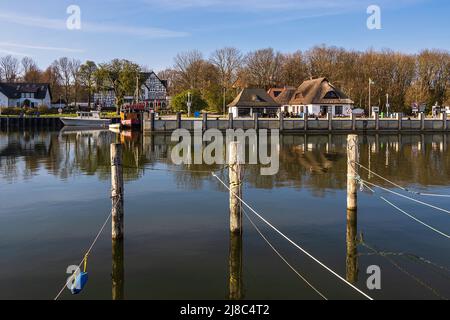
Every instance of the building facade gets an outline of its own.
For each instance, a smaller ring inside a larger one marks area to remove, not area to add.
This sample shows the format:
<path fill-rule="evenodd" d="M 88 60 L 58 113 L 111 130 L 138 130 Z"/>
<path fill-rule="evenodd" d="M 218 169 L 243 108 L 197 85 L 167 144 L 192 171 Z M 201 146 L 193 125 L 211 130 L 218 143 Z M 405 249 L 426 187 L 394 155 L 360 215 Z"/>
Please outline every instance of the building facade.
<path fill-rule="evenodd" d="M 40 106 L 52 107 L 51 101 L 52 100 L 50 86 L 48 83 L 0 83 L 0 106 L 9 107 L 28 107 L 32 108 Z"/>
<path fill-rule="evenodd" d="M 310 115 L 319 116 L 324 116 L 330 111 L 333 117 L 346 116 L 350 116 L 354 105 L 354 103 L 346 94 L 329 82 L 327 78 L 320 78 L 304 81 L 293 94 L 287 106 L 287 112 L 294 115 L 301 115 L 306 113 Z"/>
<path fill-rule="evenodd" d="M 167 88 L 167 80 L 161 80 L 153 71 L 151 72 L 141 73 L 141 78 L 143 81 L 139 86 L 139 98 L 140 102 L 145 102 L 152 108 L 166 109 L 168 105 Z M 110 88 L 93 94 L 93 102 L 96 107 L 109 108 L 115 107 L 115 93 L 113 88 Z M 124 99 L 124 103 L 133 103 L 135 100 L 135 96 L 126 96 Z"/>
<path fill-rule="evenodd" d="M 233 114 L 233 118 L 242 117 L 252 117 L 256 112 L 259 116 L 276 117 L 280 110 L 280 105 L 263 89 L 254 89 L 246 88 L 241 91 L 233 101 L 228 105 L 229 113 Z"/>

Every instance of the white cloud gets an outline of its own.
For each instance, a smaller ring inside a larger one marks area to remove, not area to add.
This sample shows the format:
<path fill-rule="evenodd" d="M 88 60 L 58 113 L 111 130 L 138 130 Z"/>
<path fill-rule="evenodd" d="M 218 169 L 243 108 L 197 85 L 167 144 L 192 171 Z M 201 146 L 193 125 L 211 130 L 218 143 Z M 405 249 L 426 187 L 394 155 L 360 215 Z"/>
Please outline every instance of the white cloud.
<path fill-rule="evenodd" d="M 86 22 L 82 21 L 82 28 L 78 31 L 71 31 L 66 28 L 66 21 L 62 19 L 56 19 L 23 15 L 10 12 L 2 12 L 0 15 L 0 22 L 6 22 L 30 27 L 50 29 L 71 32 L 109 33 L 133 36 L 138 36 L 150 38 L 160 38 L 181 37 L 188 36 L 188 33 L 169 30 L 161 28 L 141 27 L 118 25 L 102 24 Z"/>
<path fill-rule="evenodd" d="M 85 51 L 81 49 L 66 48 L 62 47 L 42 46 L 30 45 L 26 44 L 22 44 L 7 42 L 0 42 L 0 46 L 3 47 L 10 47 L 26 49 L 42 50 L 55 51 L 79 53 L 81 53 Z"/>
<path fill-rule="evenodd" d="M 21 52 L 13 51 L 1 48 L 0 49 L 0 53 L 7 54 L 5 55 L 21 56 L 29 56 L 31 55 L 27 54 Z"/>

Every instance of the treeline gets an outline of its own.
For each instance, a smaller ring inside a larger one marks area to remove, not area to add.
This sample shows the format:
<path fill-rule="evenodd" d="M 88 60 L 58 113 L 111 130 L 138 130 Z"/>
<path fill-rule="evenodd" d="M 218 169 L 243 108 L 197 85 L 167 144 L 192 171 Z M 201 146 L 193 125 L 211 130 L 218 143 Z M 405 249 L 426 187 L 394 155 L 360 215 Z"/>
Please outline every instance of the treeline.
<path fill-rule="evenodd" d="M 197 50 L 180 53 L 175 57 L 173 66 L 158 73 L 160 78 L 168 81 L 169 95 L 173 96 L 173 109 L 185 109 L 186 96 L 188 91 L 193 94 L 194 108 L 220 112 L 234 97 L 240 88 L 247 87 L 259 87 L 264 88 L 290 86 L 298 87 L 303 81 L 311 78 L 326 77 L 350 96 L 358 106 L 368 107 L 368 86 L 369 78 L 373 80 L 371 99 L 373 105 L 385 106 L 387 93 L 393 111 L 409 112 L 412 102 L 425 103 L 429 108 L 436 103 L 440 105 L 450 105 L 450 52 L 441 50 L 425 50 L 417 54 L 406 54 L 389 50 L 378 51 L 368 50 L 363 52 L 334 47 L 318 46 L 309 50 L 290 53 L 280 53 L 271 48 L 256 50 L 246 54 L 235 48 L 226 47 L 215 51 L 207 57 Z M 21 62 L 12 56 L 0 57 L 0 80 L 9 81 L 49 82 L 52 86 L 53 96 L 62 98 L 68 102 L 89 101 L 93 92 L 111 87 L 116 93 L 116 103 L 120 106 L 124 95 L 133 95 L 136 89 L 136 79 L 141 71 L 149 70 L 130 61 L 116 59 L 107 63 L 96 63 L 90 60 L 82 64 L 79 60 L 64 57 L 56 60 L 46 70 L 40 70 L 31 58 L 23 58 Z"/>
<path fill-rule="evenodd" d="M 147 70 L 137 64 L 127 60 L 114 59 L 111 62 L 98 64 L 92 61 L 87 61 L 82 64 L 80 60 L 63 57 L 56 60 L 44 70 L 39 69 L 35 61 L 29 57 L 25 57 L 20 61 L 14 57 L 10 55 L 0 58 L 0 81 L 13 82 L 50 83 L 54 100 L 61 99 L 67 103 L 76 105 L 80 102 L 88 102 L 90 106 L 93 104 L 92 97 L 94 93 L 104 90 L 114 90 L 116 97 L 116 105 L 121 106 L 125 95 L 133 95 L 136 91 L 136 86 L 137 80 L 142 81 L 142 72 Z"/>
<path fill-rule="evenodd" d="M 318 46 L 309 50 L 285 54 L 277 52 L 270 48 L 253 51 L 245 54 L 234 48 L 225 48 L 214 51 L 207 60 L 198 50 L 177 54 L 173 68 L 162 71 L 161 75 L 169 80 L 171 93 L 185 95 L 185 90 L 197 90 L 211 110 L 221 110 L 223 103 L 223 89 L 227 92 L 225 99 L 227 104 L 236 95 L 236 89 L 244 87 L 257 87 L 264 88 L 289 86 L 298 87 L 303 81 L 311 78 L 326 77 L 350 96 L 357 106 L 368 107 L 369 101 L 368 83 L 370 78 L 375 83 L 371 88 L 371 101 L 373 105 L 385 106 L 387 93 L 393 111 L 408 112 L 413 102 L 423 103 L 430 107 L 436 103 L 440 105 L 450 105 L 450 53 L 442 50 L 425 50 L 417 54 L 405 54 L 388 50 L 379 51 L 369 50 L 364 52 L 347 50 L 335 47 Z"/>

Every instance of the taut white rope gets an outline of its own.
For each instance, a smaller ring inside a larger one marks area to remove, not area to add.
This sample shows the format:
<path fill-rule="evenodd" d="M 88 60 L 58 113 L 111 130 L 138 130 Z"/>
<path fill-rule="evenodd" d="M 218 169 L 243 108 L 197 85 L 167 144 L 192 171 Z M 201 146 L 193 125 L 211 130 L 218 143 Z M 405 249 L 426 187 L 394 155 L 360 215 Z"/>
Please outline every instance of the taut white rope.
<path fill-rule="evenodd" d="M 319 295 L 325 300 L 329 300 L 317 289 L 303 276 L 291 265 L 271 243 L 263 234 L 253 221 L 249 216 L 245 210 L 243 209 L 244 214 L 249 221 L 255 229 L 263 239 L 271 248 L 282 260 L 282 261 L 286 263 L 290 269 L 294 272 L 310 287 Z"/>
<path fill-rule="evenodd" d="M 388 189 L 370 182 L 363 180 L 361 180 L 363 183 L 367 185 L 367 184 L 377 188 L 381 189 L 385 191 L 415 202 L 443 212 L 450 214 L 450 211 L 436 206 L 430 204 L 413 198 L 407 196 L 394 191 Z"/>
<path fill-rule="evenodd" d="M 383 197 L 380 197 L 380 198 L 391 206 L 399 211 L 412 219 L 428 228 L 437 233 L 449 239 L 450 239 L 450 236 L 445 233 L 438 230 L 434 228 L 420 220 L 409 214 L 405 211 L 395 205 Z"/>
<path fill-rule="evenodd" d="M 259 214 L 250 206 L 242 199 L 237 195 L 233 193 L 235 197 L 241 201 L 246 207 L 260 219 L 289 242 L 294 246 L 320 265 L 339 279 L 358 292 L 368 299 L 373 300 L 371 297 L 355 286 L 342 277 L 334 271 L 319 260 L 313 256 L 307 251 L 301 247 L 280 231 L 275 227 L 268 221 Z M 214 173 L 211 174 L 228 190 L 232 192 L 228 186 Z"/>
<path fill-rule="evenodd" d="M 370 173 L 379 178 L 383 180 L 400 189 L 410 193 L 423 196 L 438 197 L 450 197 L 450 195 L 445 194 L 425 193 L 420 192 L 411 190 L 400 185 L 378 174 L 370 169 L 359 163 L 355 161 L 354 163 L 360 167 L 366 170 Z"/>

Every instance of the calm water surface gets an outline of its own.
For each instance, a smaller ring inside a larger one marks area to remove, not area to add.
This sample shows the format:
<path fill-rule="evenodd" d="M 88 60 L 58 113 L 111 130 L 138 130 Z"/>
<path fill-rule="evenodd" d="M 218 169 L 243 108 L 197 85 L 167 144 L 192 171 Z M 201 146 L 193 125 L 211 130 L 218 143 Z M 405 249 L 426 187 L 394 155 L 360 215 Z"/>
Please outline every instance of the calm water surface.
<path fill-rule="evenodd" d="M 133 135 L 119 137 L 109 131 L 49 132 L 0 132 L 0 267 L 0 299 L 53 299 L 66 280 L 66 266 L 78 263 L 110 211 L 110 143 L 119 138 L 124 143 L 125 209 L 125 237 L 123 248 L 116 243 L 113 256 L 109 225 L 98 241 L 88 262 L 89 281 L 82 294 L 73 297 L 66 289 L 61 299 L 110 299 L 114 296 L 129 299 L 229 299 L 229 273 L 228 192 L 207 171 L 221 170 L 221 166 L 175 166 L 169 158 L 173 145 L 169 136 Z M 244 199 L 287 235 L 330 267 L 377 299 L 450 299 L 450 241 L 403 215 L 366 190 L 360 193 L 357 223 L 347 222 L 346 201 L 346 135 L 283 136 L 280 148 L 280 172 L 274 176 L 260 176 L 258 166 L 245 165 Z M 447 145 L 450 136 L 436 135 L 395 135 L 361 136 L 361 163 L 402 186 L 450 195 L 450 152 Z M 265 243 L 246 220 L 243 235 L 241 289 L 244 299 L 321 299 L 318 295 L 295 275 Z M 329 299 L 361 299 L 360 295 L 306 257 L 267 227 L 255 220 L 266 236 L 286 258 L 296 268 Z M 382 192 L 377 192 L 416 217 L 448 234 L 450 230 L 449 215 Z M 366 289 L 367 269 L 371 264 L 381 267 L 381 290 L 371 291 Z M 450 209 L 450 198 L 420 198 L 437 206 Z M 386 182 L 363 173 L 363 177 L 381 185 L 391 188 Z M 358 235 L 359 243 L 347 241 L 347 234 Z M 223 178 L 227 180 L 227 171 L 222 171 Z"/>

